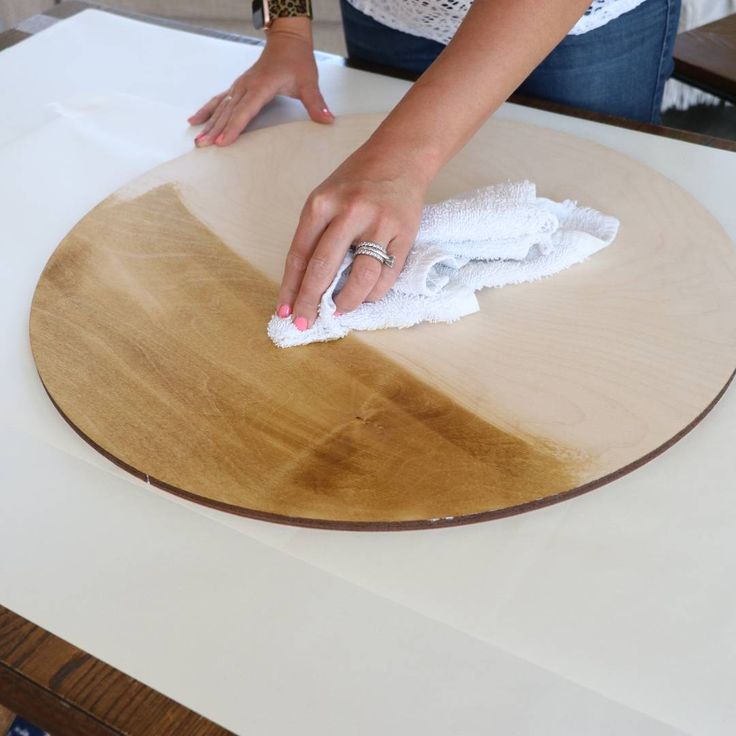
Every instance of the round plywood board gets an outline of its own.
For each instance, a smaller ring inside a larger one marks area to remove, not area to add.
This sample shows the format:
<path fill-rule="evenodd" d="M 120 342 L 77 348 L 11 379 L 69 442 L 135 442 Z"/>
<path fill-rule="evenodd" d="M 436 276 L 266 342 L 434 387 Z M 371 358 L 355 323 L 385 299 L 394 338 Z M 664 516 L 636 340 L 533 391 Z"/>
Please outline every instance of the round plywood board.
<path fill-rule="evenodd" d="M 491 119 L 435 179 L 429 199 L 435 201 L 481 185 L 526 178 L 536 182 L 540 197 L 569 198 L 617 216 L 622 224 L 616 242 L 587 261 L 544 281 L 481 292 L 481 311 L 456 323 L 354 334 L 336 342 L 279 350 L 266 337 L 286 253 L 306 195 L 373 131 L 384 115 L 345 116 L 329 127 L 299 122 L 250 132 L 229 148 L 195 150 L 144 175 L 93 209 L 57 247 L 41 276 L 32 303 L 30 330 L 33 353 L 43 384 L 58 409 L 80 434 L 115 462 L 162 488 L 227 511 L 285 523 L 347 529 L 401 529 L 443 526 L 506 516 L 569 498 L 628 472 L 668 447 L 702 418 L 725 390 L 736 368 L 736 251 L 721 226 L 694 198 L 667 178 L 620 154 L 589 141 L 534 126 Z"/>

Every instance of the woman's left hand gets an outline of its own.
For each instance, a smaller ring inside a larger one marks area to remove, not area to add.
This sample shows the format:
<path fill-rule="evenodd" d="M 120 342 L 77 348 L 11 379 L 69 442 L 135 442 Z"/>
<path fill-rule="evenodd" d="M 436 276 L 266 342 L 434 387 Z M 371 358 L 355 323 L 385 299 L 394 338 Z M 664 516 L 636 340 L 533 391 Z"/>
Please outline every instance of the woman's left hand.
<path fill-rule="evenodd" d="M 284 273 L 278 297 L 277 313 L 282 317 L 293 315 L 294 325 L 302 331 L 311 328 L 316 318 L 321 298 L 335 276 L 350 245 L 360 239 L 382 244 L 395 259 L 392 269 L 371 256 L 360 255 L 355 258 L 347 282 L 334 299 L 338 313 L 350 312 L 362 303 L 381 299 L 398 277 L 418 231 L 428 182 L 407 158 L 373 144 L 369 141 L 353 153 L 321 184 L 307 197 L 284 267 Z"/>

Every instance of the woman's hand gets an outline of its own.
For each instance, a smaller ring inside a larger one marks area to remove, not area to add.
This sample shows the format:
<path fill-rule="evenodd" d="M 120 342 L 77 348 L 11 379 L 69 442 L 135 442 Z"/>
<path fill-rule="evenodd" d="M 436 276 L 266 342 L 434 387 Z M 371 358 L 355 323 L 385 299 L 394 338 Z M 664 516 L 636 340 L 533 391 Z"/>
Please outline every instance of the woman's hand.
<path fill-rule="evenodd" d="M 323 123 L 333 122 L 334 118 L 328 109 L 318 86 L 318 73 L 313 51 L 310 20 L 306 18 L 280 18 L 275 20 L 268 32 L 268 41 L 258 61 L 235 81 L 230 89 L 215 96 L 187 120 L 192 125 L 207 123 L 195 140 L 196 146 L 206 146 L 213 143 L 223 146 L 231 144 L 264 106 L 278 94 L 301 99 L 312 121 Z"/>
<path fill-rule="evenodd" d="M 370 240 L 385 246 L 396 259 L 392 269 L 367 255 L 356 256 L 347 282 L 335 299 L 336 312 L 352 311 L 364 301 L 380 299 L 395 282 L 418 231 L 425 193 L 429 184 L 443 165 L 462 148 L 482 123 L 558 43 L 580 17 L 590 0 L 549 0 L 543 4 L 530 0 L 476 0 L 452 40 L 426 71 L 417 80 L 369 139 L 310 194 L 303 210 L 286 262 L 278 299 L 277 313 L 283 318 L 293 314 L 295 327 L 303 331 L 313 325 L 322 295 L 332 281 L 350 245 L 357 240 Z"/>
<path fill-rule="evenodd" d="M 335 276 L 350 245 L 357 240 L 369 240 L 383 245 L 396 260 L 392 269 L 370 256 L 360 255 L 355 258 L 347 282 L 334 299 L 337 313 L 351 312 L 362 303 L 380 299 L 394 283 L 403 266 L 419 227 L 428 180 L 407 157 L 368 142 L 348 158 L 321 184 L 310 194 L 305 204 L 286 260 L 278 300 L 277 314 L 282 317 L 293 315 L 293 324 L 301 331 L 313 326 L 321 298 Z"/>

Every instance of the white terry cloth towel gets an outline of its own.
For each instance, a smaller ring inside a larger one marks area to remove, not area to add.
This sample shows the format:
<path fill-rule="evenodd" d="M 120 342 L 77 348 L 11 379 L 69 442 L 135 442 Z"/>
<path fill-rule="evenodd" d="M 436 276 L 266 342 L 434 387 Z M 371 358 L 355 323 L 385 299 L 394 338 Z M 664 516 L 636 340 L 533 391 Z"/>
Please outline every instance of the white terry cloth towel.
<path fill-rule="evenodd" d="M 277 347 L 288 347 L 341 338 L 351 331 L 408 327 L 423 322 L 451 322 L 480 309 L 474 291 L 487 287 L 497 287 L 531 281 L 550 276 L 584 260 L 612 242 L 617 234 L 619 222 L 616 218 L 567 200 L 559 202 L 536 196 L 536 186 L 527 180 L 482 187 L 425 207 L 415 242 L 395 284 L 381 300 L 364 303 L 351 312 L 335 317 L 334 298 L 348 278 L 353 257 L 352 250 L 347 253 L 335 278 L 322 298 L 317 319 L 311 328 L 302 332 L 293 327 L 292 317 L 281 318 L 274 314 L 268 325 L 268 334 Z"/>

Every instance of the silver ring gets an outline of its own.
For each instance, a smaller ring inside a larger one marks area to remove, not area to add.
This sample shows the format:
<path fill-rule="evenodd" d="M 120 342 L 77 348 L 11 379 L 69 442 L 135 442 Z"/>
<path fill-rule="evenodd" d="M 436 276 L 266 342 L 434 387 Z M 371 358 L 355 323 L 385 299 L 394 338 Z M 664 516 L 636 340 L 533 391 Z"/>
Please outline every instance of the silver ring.
<path fill-rule="evenodd" d="M 383 245 L 369 241 L 361 241 L 352 245 L 355 255 L 366 255 L 374 258 L 390 268 L 394 266 L 395 257 L 387 253 L 386 249 Z"/>
<path fill-rule="evenodd" d="M 231 95 L 227 95 L 223 98 L 223 102 L 227 102 L 226 103 L 232 100 L 233 98 L 233 96 Z"/>

